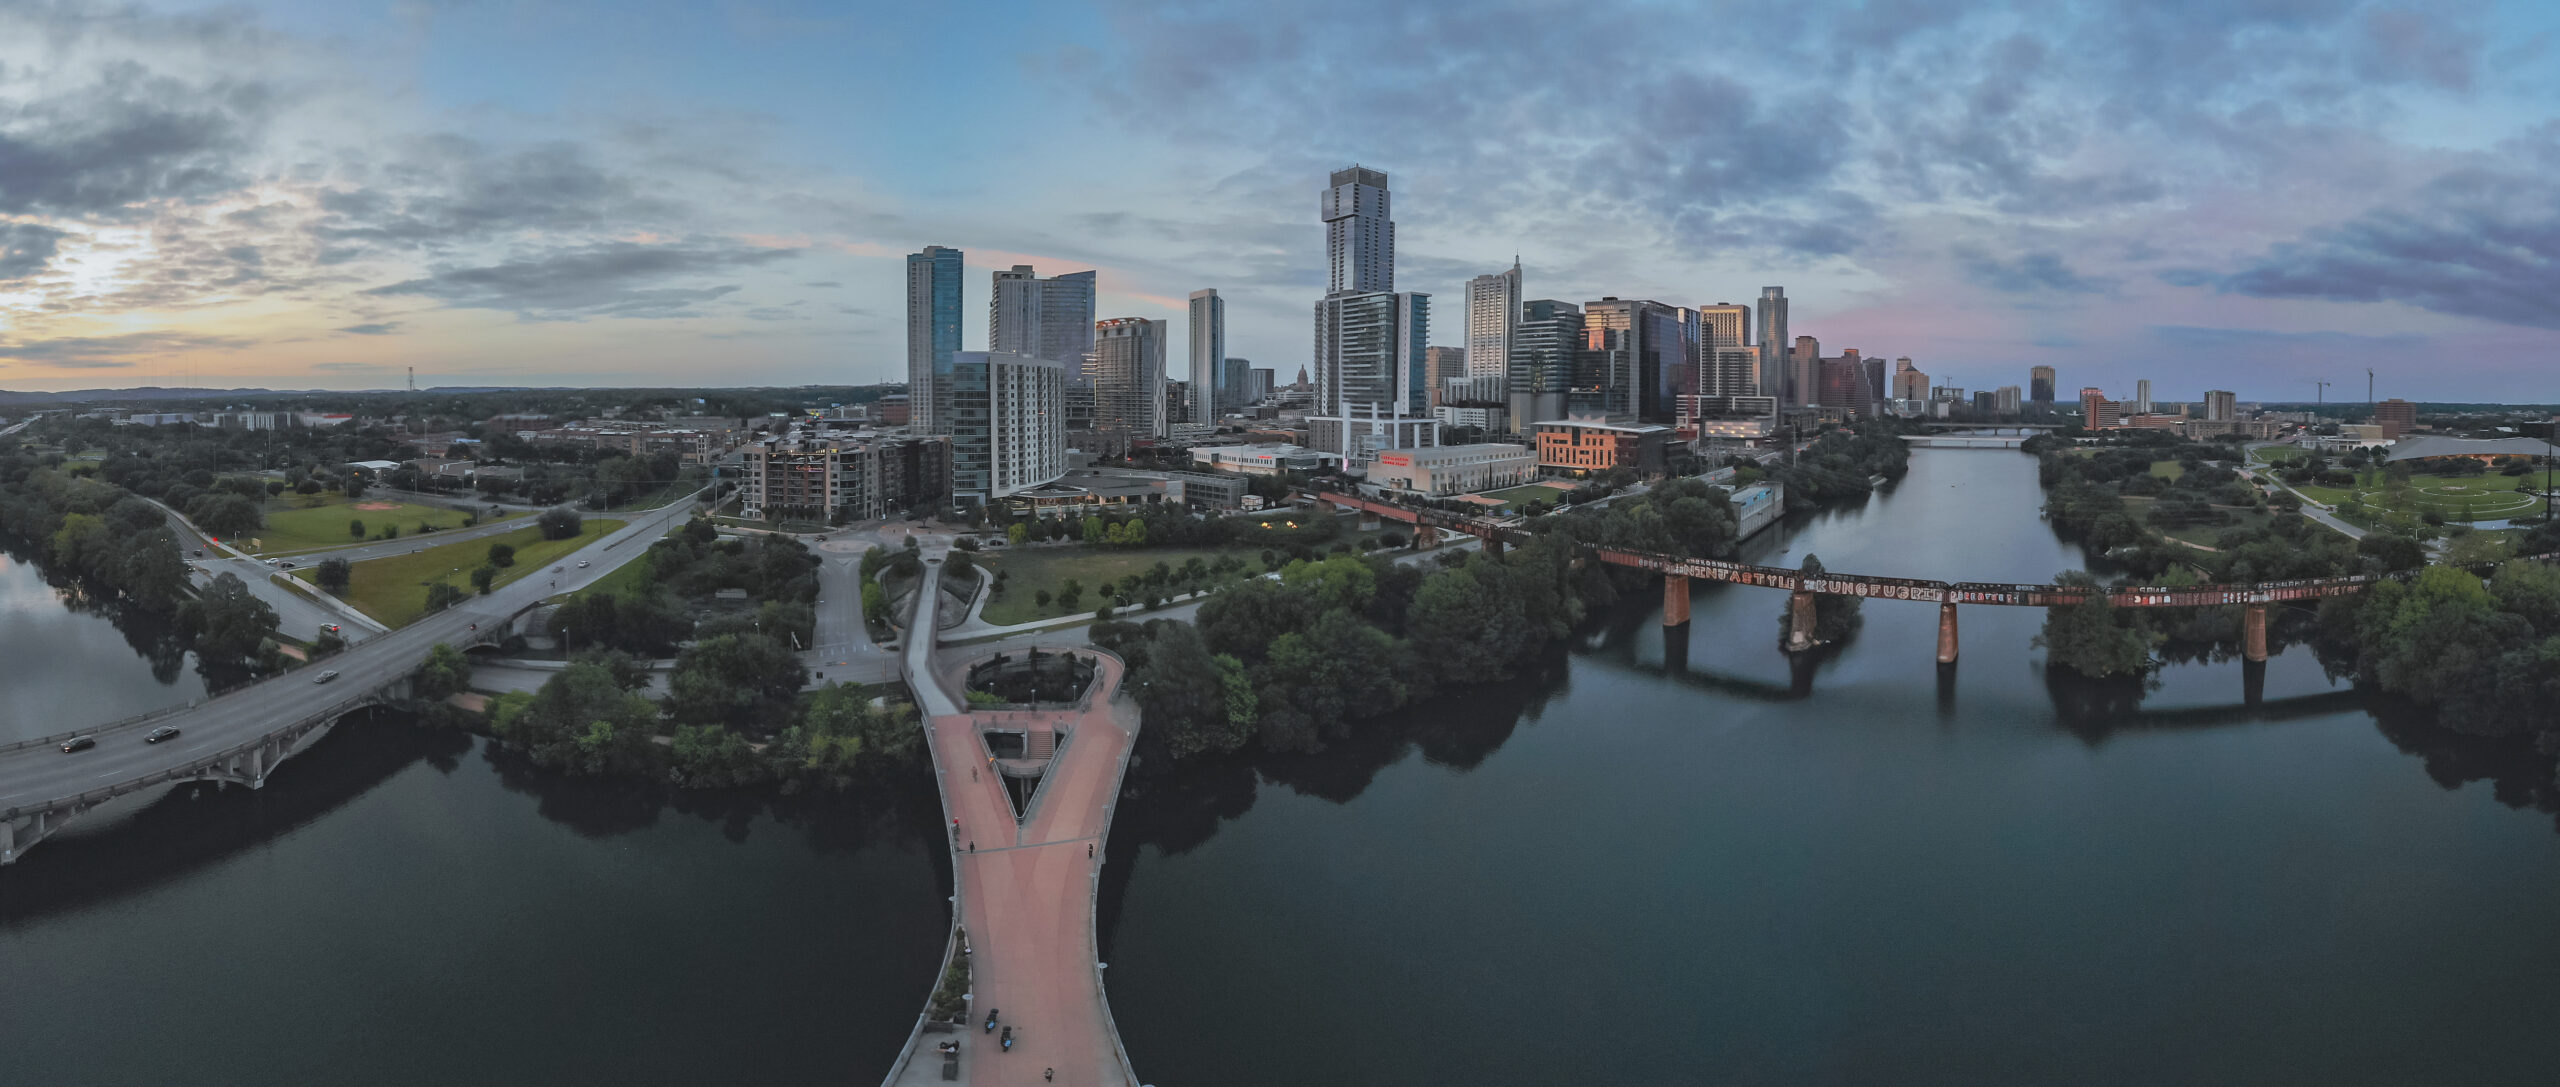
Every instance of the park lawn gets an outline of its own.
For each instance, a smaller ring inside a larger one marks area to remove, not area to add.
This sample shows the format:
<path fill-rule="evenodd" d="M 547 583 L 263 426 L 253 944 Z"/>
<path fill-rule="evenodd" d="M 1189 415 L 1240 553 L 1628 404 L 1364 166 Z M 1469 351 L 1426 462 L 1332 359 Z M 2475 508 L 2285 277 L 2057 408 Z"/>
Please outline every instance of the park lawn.
<path fill-rule="evenodd" d="M 2182 478 L 2185 470 L 2181 462 L 2173 460 L 2153 461 L 2149 468 L 2149 475 L 2172 481 Z"/>
<path fill-rule="evenodd" d="M 1232 554 L 1245 561 L 1254 574 L 1262 571 L 1258 549 L 1186 547 L 1103 550 L 1078 545 L 1059 547 L 1036 547 L 981 553 L 977 560 L 992 572 L 1003 572 L 1007 578 L 1003 592 L 991 598 L 980 615 L 989 624 L 1007 625 L 1070 614 L 1089 614 L 1102 603 L 1098 588 L 1104 581 L 1117 582 L 1146 571 L 1161 561 L 1178 570 L 1193 556 L 1213 564 L 1220 555 Z M 1070 612 L 1053 599 L 1069 578 L 1081 581 L 1084 590 L 1079 607 Z M 1054 597 L 1047 609 L 1037 606 L 1037 592 L 1047 589 Z"/>
<path fill-rule="evenodd" d="M 2299 448 L 2279 446 L 2266 446 L 2252 450 L 2252 459 L 2257 463 L 2269 465 L 2283 465 L 2304 459 L 2308 454 Z"/>
<path fill-rule="evenodd" d="M 352 564 L 349 589 L 343 598 L 383 624 L 397 629 L 424 614 L 427 583 L 440 579 L 470 592 L 469 573 L 485 563 L 489 546 L 503 542 L 516 548 L 515 564 L 502 569 L 494 585 L 501 586 L 536 572 L 545 572 L 554 561 L 622 526 L 624 521 L 587 517 L 580 536 L 559 540 L 543 540 L 540 528 L 534 525 L 494 536 L 431 547 L 421 552 L 362 561 Z M 316 567 L 294 570 L 295 576 L 316 583 Z"/>
<path fill-rule="evenodd" d="M 396 526 L 404 537 L 416 533 L 422 523 L 445 529 L 461 527 L 465 514 L 455 510 L 406 502 L 360 498 L 351 503 L 341 495 L 302 496 L 289 494 L 266 502 L 265 525 L 256 535 L 258 554 L 280 554 L 346 545 L 360 541 L 349 532 L 349 521 L 360 520 L 366 524 L 366 538 L 378 537 L 385 527 Z M 367 510 L 357 506 L 390 504 L 391 509 Z"/>
<path fill-rule="evenodd" d="M 563 599 L 582 598 L 586 596 L 608 594 L 631 598 L 641 596 L 651 584 L 648 564 L 645 558 L 636 558 L 616 568 L 587 587 L 562 595 Z"/>
<path fill-rule="evenodd" d="M 2383 511 L 2422 514 L 2432 512 L 2452 520 L 2493 520 L 2540 516 L 2544 501 L 2514 492 L 2527 485 L 2538 486 L 2538 478 L 2512 477 L 2493 474 L 2484 476 L 2414 475 L 2404 496 L 2395 500 L 2387 487 L 2368 489 L 2360 485 L 2355 488 L 2303 487 L 2299 490 L 2333 504 L 2343 502 L 2351 491 L 2360 497 L 2366 507 Z"/>

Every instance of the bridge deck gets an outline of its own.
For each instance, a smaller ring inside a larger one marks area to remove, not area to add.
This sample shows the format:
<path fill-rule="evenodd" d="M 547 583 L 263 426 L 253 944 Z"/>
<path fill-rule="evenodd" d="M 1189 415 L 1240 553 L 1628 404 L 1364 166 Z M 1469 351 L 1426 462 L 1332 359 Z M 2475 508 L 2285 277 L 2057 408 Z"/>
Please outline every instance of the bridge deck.
<path fill-rule="evenodd" d="M 904 659 L 910 684 L 929 715 L 927 734 L 948 819 L 956 819 L 954 870 L 960 898 L 955 920 L 965 927 L 971 947 L 973 1016 L 980 1024 L 992 1008 L 1014 1029 L 1016 1045 L 1009 1053 L 997 1046 L 998 1037 L 973 1028 L 950 1034 L 917 1034 L 887 1080 L 889 1084 L 942 1083 L 935 1043 L 959 1040 L 961 1083 L 1135 1085 L 1102 991 L 1094 928 L 1094 897 L 1104 839 L 1134 736 L 1134 707 L 1116 698 L 1124 666 L 1105 653 L 1084 710 L 1063 709 L 1045 714 L 1054 729 L 1067 733 L 1033 802 L 1029 820 L 1019 823 L 981 736 L 980 725 L 936 669 L 932 636 L 912 634 Z M 937 601 L 939 566 L 928 566 L 909 631 L 930 631 Z"/>

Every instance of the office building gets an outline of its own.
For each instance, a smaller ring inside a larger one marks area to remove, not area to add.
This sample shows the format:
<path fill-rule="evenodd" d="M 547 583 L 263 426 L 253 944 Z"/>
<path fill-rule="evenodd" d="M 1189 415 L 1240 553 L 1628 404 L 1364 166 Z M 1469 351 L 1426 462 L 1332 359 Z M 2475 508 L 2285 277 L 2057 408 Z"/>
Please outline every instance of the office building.
<path fill-rule="evenodd" d="M 1220 367 L 1225 360 L 1224 317 L 1223 302 L 1214 288 L 1192 292 L 1189 298 L 1189 350 L 1186 400 L 1189 410 L 1186 421 L 1197 424 L 1214 425 L 1219 407 Z"/>
<path fill-rule="evenodd" d="M 1974 410 L 1979 413 L 1989 414 L 1997 410 L 1997 395 L 1992 391 L 1984 390 L 1974 392 L 1972 396 L 1971 405 Z"/>
<path fill-rule="evenodd" d="M 1250 360 L 1239 358 L 1225 358 L 1221 364 L 1216 395 L 1217 411 L 1225 412 L 1238 410 L 1252 403 L 1254 399 L 1250 394 L 1252 386 Z"/>
<path fill-rule="evenodd" d="M 1693 430 L 1700 440 L 1751 440 L 1765 437 L 1774 432 L 1779 405 L 1774 396 L 1740 396 L 1691 395 L 1680 398 L 1679 428 Z"/>
<path fill-rule="evenodd" d="M 1381 448 L 1414 448 L 1437 444 L 1437 421 L 1430 417 L 1425 369 L 1429 319 L 1429 295 L 1393 290 L 1394 233 L 1386 173 L 1355 166 L 1334 172 L 1320 200 L 1320 216 L 1327 228 L 1328 294 L 1314 306 L 1313 411 L 1308 415 L 1309 441 L 1318 449 L 1356 459 Z"/>
<path fill-rule="evenodd" d="M 1522 296 L 1522 273 L 1517 258 L 1509 271 L 1473 277 L 1467 287 L 1466 358 L 1472 375 L 1494 374 L 1507 375 L 1514 333 L 1521 318 Z"/>
<path fill-rule="evenodd" d="M 1536 300 L 1523 303 L 1522 317 L 1516 329 L 1507 380 L 1510 415 L 1517 433 L 1539 420 L 1563 417 L 1566 413 L 1565 395 L 1572 381 L 1575 358 L 1584 337 L 1583 317 L 1578 306 L 1554 300 Z"/>
<path fill-rule="evenodd" d="M 1676 412 L 1676 397 L 1695 388 L 1696 312 L 1654 301 L 1608 297 L 1583 305 L 1584 342 L 1576 357 L 1576 371 L 1567 394 L 1567 410 L 1570 415 L 1608 418 L 1614 421 L 1670 422 Z"/>
<path fill-rule="evenodd" d="M 928 433 L 950 433 L 950 377 L 954 355 L 959 351 L 962 302 L 963 253 L 959 250 L 936 245 L 907 256 L 907 372 L 915 428 Z"/>
<path fill-rule="evenodd" d="M 2093 431 L 2116 426 L 2121 424 L 2121 405 L 2106 398 L 2103 390 L 2097 387 L 2084 387 L 2080 392 L 2080 400 L 2083 428 Z"/>
<path fill-rule="evenodd" d="M 2384 399 L 2375 405 L 2374 421 L 2381 429 L 2383 440 L 2395 441 L 2415 430 L 2416 424 L 2415 404 L 2398 398 Z"/>
<path fill-rule="evenodd" d="M 1897 359 L 1897 370 L 1892 379 L 1892 398 L 1897 400 L 1914 401 L 1928 398 L 1929 382 L 1927 374 L 1916 369 L 1909 358 Z"/>
<path fill-rule="evenodd" d="M 1442 496 L 1531 483 L 1538 474 L 1538 455 L 1525 446 L 1506 443 L 1486 443 L 1418 449 L 1383 450 L 1372 455 L 1366 466 L 1366 481 L 1382 488 L 1427 496 Z"/>
<path fill-rule="evenodd" d="M 1538 463 L 1540 467 L 1582 475 L 1624 468 L 1646 475 L 1663 472 L 1675 434 L 1671 427 L 1649 424 L 1616 424 L 1577 419 L 1541 421 L 1534 424 Z"/>
<path fill-rule="evenodd" d="M 1441 390 L 1448 379 L 1461 377 L 1468 373 L 1466 365 L 1466 348 L 1435 347 L 1425 349 L 1425 381 L 1429 405 L 1436 407 L 1441 403 Z"/>
<path fill-rule="evenodd" d="M 2017 414 L 2022 410 L 2021 399 L 2021 389 L 2017 386 L 2002 386 L 1995 395 L 1995 411 L 2005 414 Z"/>
<path fill-rule="evenodd" d="M 1758 302 L 1760 370 L 1766 380 L 1788 382 L 1785 388 L 1763 390 L 1779 396 L 1787 406 L 1802 406 L 1812 402 L 1809 367 L 1795 365 L 1791 355 L 1794 342 L 1789 338 L 1788 305 L 1781 286 L 1765 286 Z"/>
<path fill-rule="evenodd" d="M 2236 394 L 2228 391 L 2216 390 L 2208 390 L 2205 394 L 2205 420 L 2212 422 L 2227 422 L 2237 420 L 2236 402 Z"/>
<path fill-rule="evenodd" d="M 2150 415 L 2154 413 L 2154 407 L 2151 390 L 2152 384 L 2149 379 L 2139 379 L 2136 384 L 2136 393 L 2134 411 L 2135 415 Z"/>
<path fill-rule="evenodd" d="M 1428 330 L 1428 295 L 1371 291 L 1328 296 L 1315 306 L 1317 362 L 1314 372 L 1314 410 L 1308 417 L 1311 446 L 1355 460 L 1381 448 L 1412 448 L 1436 444 L 1437 421 L 1430 417 L 1424 369 Z"/>
<path fill-rule="evenodd" d="M 2041 405 L 2049 405 L 2054 402 L 2055 388 L 2055 371 L 2052 366 L 2040 366 L 2031 367 L 2031 379 L 2029 385 L 2029 398 L 2031 402 Z"/>
<path fill-rule="evenodd" d="M 1246 403 L 1257 404 L 1269 399 L 1273 395 L 1275 388 L 1276 372 L 1274 368 L 1251 368 L 1247 370 Z"/>
<path fill-rule="evenodd" d="M 1094 325 L 1094 345 L 1088 370 L 1094 401 L 1093 430 L 1123 430 L 1141 438 L 1161 438 L 1167 435 L 1165 355 L 1168 321 L 1136 318 L 1103 319 Z"/>
<path fill-rule="evenodd" d="M 1060 360 L 997 352 L 957 352 L 954 357 L 952 376 L 952 469 L 954 498 L 982 505 L 1059 478 L 1065 471 L 1064 403 L 1067 384 L 1065 364 Z"/>
<path fill-rule="evenodd" d="M 1789 406 L 1802 408 L 1818 406 L 1822 403 L 1822 362 L 1818 340 L 1811 336 L 1798 336 L 1787 351 L 1788 383 L 1793 391 L 1787 401 Z"/>

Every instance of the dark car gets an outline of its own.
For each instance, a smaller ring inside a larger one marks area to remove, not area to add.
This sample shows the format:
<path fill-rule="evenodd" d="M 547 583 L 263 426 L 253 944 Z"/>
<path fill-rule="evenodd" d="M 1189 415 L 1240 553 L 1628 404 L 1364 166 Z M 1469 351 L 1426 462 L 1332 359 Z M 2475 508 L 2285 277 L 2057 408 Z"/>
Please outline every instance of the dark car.
<path fill-rule="evenodd" d="M 79 736 L 66 741 L 59 746 L 64 753 L 72 753 L 95 747 L 95 738 L 87 736 Z"/>
<path fill-rule="evenodd" d="M 290 561 L 283 561 L 278 564 L 281 568 L 288 569 L 295 568 L 296 564 Z"/>
<path fill-rule="evenodd" d="M 338 677 L 340 673 L 335 670 L 330 670 L 324 672 L 314 679 L 314 684 L 324 684 L 332 681 Z"/>
<path fill-rule="evenodd" d="M 193 550 L 193 557 L 204 557 L 206 553 L 204 549 L 199 548 Z"/>
<path fill-rule="evenodd" d="M 177 737 L 181 731 L 177 726 L 164 726 L 153 729 L 145 738 L 145 742 L 154 744 Z"/>

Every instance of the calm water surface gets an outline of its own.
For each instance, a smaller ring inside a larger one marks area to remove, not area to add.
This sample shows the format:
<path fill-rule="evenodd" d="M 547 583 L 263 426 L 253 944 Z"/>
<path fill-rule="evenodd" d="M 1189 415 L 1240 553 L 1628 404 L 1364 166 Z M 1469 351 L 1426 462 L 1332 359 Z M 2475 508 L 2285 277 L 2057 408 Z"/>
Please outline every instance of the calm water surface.
<path fill-rule="evenodd" d="M 1156 1084 L 1213 1084 L 2553 1082 L 2560 1044 L 2560 843 L 2551 814 L 2499 800 L 2548 801 L 2550 765 L 2378 721 L 2298 646 L 2269 663 L 2255 708 L 2240 663 L 2174 667 L 2131 715 L 2064 718 L 2030 643 L 2042 615 L 2027 609 L 1965 608 L 1962 663 L 1944 687 L 1933 659 L 1936 607 L 1870 601 L 1857 639 L 1807 677 L 1774 648 L 1783 593 L 1701 586 L 1684 647 L 1641 605 L 1541 678 L 1388 722 L 1395 737 L 1302 760 L 1257 760 L 1161 781 L 1140 768 L 1112 830 L 1119 879 L 1106 882 L 1109 995 L 1138 1070 Z M 1894 492 L 1755 541 L 1760 560 L 1943 579 L 2043 581 L 2084 561 L 2037 520 L 2033 459 L 2011 451 L 1924 451 Z"/>
<path fill-rule="evenodd" d="M 49 586 L 39 570 L 19 555 L 0 553 L 0 742 L 46 736 L 203 697 L 206 685 L 196 672 L 193 657 L 175 648 L 165 624 L 145 616 L 129 616 L 110 606 L 93 605 L 73 586 Z"/>
<path fill-rule="evenodd" d="M 1966 609 L 1961 667 L 1944 683 L 1933 661 L 1936 609 L 1871 601 L 1856 640 L 1820 665 L 1794 668 L 1776 649 L 1778 592 L 1700 587 L 1691 632 L 1667 643 L 1645 601 L 1633 601 L 1540 673 L 1398 716 L 1319 756 L 1136 765 L 1118 812 L 1101 899 L 1111 1002 L 1137 1067 L 1151 1084 L 1942 1083 L 2550 1083 L 2560 1055 L 2560 847 L 2549 763 L 2381 717 L 2294 646 L 2252 680 L 2236 662 L 2174 667 L 2136 706 L 2097 714 L 2087 692 L 2045 680 L 2031 610 Z M 353 720 L 258 791 L 184 791 L 48 843 L 0 874 L 0 1083 L 871 1083 L 885 1070 L 933 977 L 948 915 L 935 805 L 923 776 L 848 800 L 683 795 L 541 774 L 467 736 Z M 1937 450 L 1889 495 L 1763 536 L 1758 559 L 1925 577 L 2040 581 L 2084 561 L 2037 520 L 2032 459 L 2011 452 Z M 190 664 L 147 658 L 105 618 L 71 613 L 30 570 L 0 567 L 8 726 L 35 735 L 200 694 Z"/>

